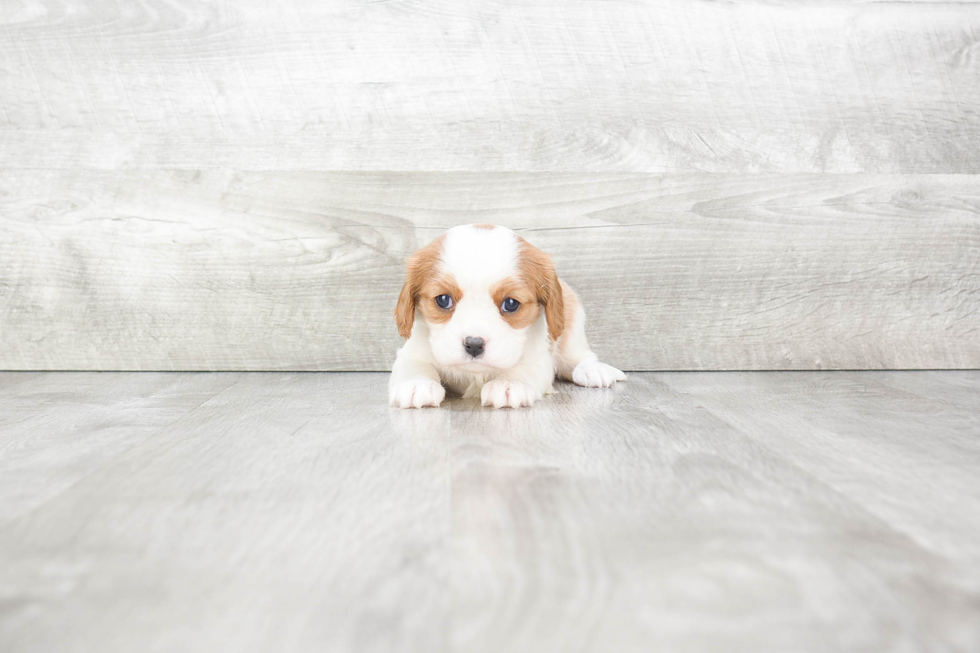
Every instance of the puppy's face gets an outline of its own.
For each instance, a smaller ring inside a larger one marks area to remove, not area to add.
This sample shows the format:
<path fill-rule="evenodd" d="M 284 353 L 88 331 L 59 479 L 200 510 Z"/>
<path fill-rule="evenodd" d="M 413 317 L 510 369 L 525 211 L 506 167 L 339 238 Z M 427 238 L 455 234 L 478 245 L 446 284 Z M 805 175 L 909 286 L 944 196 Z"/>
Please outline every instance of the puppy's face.
<path fill-rule="evenodd" d="M 563 309 L 560 285 L 550 258 L 509 229 L 487 225 L 466 225 L 452 229 L 409 259 L 407 276 L 395 312 L 400 334 L 408 339 L 417 313 L 429 326 L 429 341 L 434 357 L 441 365 L 476 373 L 511 368 L 522 360 L 530 329 L 544 312 L 551 338 L 556 340 L 563 330 Z"/>

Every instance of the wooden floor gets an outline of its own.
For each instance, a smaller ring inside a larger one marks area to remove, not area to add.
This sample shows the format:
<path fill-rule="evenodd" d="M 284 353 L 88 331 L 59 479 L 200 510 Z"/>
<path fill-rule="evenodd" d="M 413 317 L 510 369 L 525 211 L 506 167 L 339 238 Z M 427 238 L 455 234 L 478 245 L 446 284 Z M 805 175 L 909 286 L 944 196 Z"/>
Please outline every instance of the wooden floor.
<path fill-rule="evenodd" d="M 386 374 L 0 373 L 0 651 L 489 651 L 980 651 L 980 372 L 781 372 L 777 373 L 637 373 L 611 391 L 567 387 L 528 411 L 491 411 L 458 399 L 437 410 L 397 411 L 384 406 Z"/>

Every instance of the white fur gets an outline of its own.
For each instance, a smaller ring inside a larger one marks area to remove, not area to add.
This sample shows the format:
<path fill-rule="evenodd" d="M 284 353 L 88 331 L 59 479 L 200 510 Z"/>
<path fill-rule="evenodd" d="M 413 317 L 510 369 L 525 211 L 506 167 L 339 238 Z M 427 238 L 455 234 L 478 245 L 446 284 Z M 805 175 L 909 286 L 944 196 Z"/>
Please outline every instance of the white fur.
<path fill-rule="evenodd" d="M 464 293 L 450 320 L 441 324 L 428 324 L 420 312 L 416 313 L 411 335 L 396 356 L 389 387 L 389 399 L 392 406 L 406 408 L 440 405 L 445 396 L 444 386 L 466 398 L 480 398 L 483 405 L 497 408 L 530 406 L 544 395 L 553 392 L 552 383 L 557 372 L 559 377 L 587 387 L 607 387 L 626 377 L 621 371 L 599 361 L 588 345 L 584 331 L 585 312 L 580 305 L 556 344 L 550 341 L 544 309 L 536 322 L 523 329 L 514 329 L 502 318 L 489 290 L 494 283 L 517 272 L 518 242 L 515 232 L 499 226 L 491 230 L 465 225 L 447 231 L 440 263 L 442 271 L 452 274 Z M 461 346 L 465 337 L 481 337 L 486 343 L 483 355 L 474 361 Z"/>

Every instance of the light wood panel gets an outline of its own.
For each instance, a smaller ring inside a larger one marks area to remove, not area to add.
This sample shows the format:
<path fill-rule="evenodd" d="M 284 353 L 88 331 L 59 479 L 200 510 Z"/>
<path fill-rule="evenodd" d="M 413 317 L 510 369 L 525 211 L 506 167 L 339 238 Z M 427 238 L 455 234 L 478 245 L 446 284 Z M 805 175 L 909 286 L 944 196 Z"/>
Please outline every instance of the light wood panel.
<path fill-rule="evenodd" d="M 18 0 L 0 6 L 0 167 L 189 168 L 415 170 L 814 172 L 980 172 L 979 6 L 972 2 L 736 2 L 545 0 L 530 3 L 489 0 L 428 0 L 421 2 L 221 2 Z"/>
<path fill-rule="evenodd" d="M 937 556 L 968 566 L 980 568 L 980 547 L 962 546 L 980 537 L 979 526 L 972 517 L 973 505 L 980 501 L 976 470 L 980 464 L 980 376 L 969 372 L 926 372 L 910 374 L 888 372 L 874 375 L 854 373 L 822 376 L 805 374 L 737 375 L 676 374 L 664 379 L 671 388 L 704 402 L 726 420 L 784 459 L 790 461 L 846 497 L 860 487 L 862 503 L 872 516 L 891 524 L 909 540 Z M 800 429 L 788 433 L 786 423 L 799 419 Z M 942 446 L 933 446 L 937 438 L 946 443 Z"/>
<path fill-rule="evenodd" d="M 636 373 L 609 391 L 560 385 L 557 394 L 524 411 L 482 409 L 472 400 L 451 399 L 441 410 L 399 411 L 384 406 L 386 374 L 0 374 L 3 407 L 16 406 L 15 420 L 0 423 L 0 443 L 27 446 L 30 456 L 0 456 L 0 506 L 28 489 L 45 497 L 0 524 L 0 647 L 5 653 L 157 650 L 260 651 L 534 651 L 538 653 L 609 651 L 976 651 L 980 645 L 980 414 L 970 398 L 980 392 L 980 372 Z M 193 407 L 191 393 L 208 399 Z"/>
<path fill-rule="evenodd" d="M 219 375 L 185 374 L 126 375 L 80 374 L 65 378 L 50 374 L 20 373 L 3 375 L 0 379 L 0 473 L 5 480 L 5 491 L 0 496 L 0 525 L 11 521 L 48 501 L 77 483 L 93 470 L 117 457 L 206 401 L 238 379 L 234 374 Z"/>
<path fill-rule="evenodd" d="M 447 413 L 426 412 L 415 435 L 389 429 L 387 403 L 376 400 L 386 375 L 248 375 L 211 375 L 213 396 L 175 421 L 146 420 L 156 426 L 153 436 L 132 444 L 112 460 L 88 457 L 89 473 L 64 490 L 62 473 L 48 475 L 50 490 L 63 489 L 26 515 L 0 526 L 0 648 L 6 652 L 50 650 L 68 651 L 181 650 L 235 651 L 280 649 L 295 651 L 442 651 L 447 597 L 441 579 L 449 521 L 448 456 Z M 130 422 L 128 403 L 75 384 L 92 377 L 72 374 L 48 384 L 120 411 L 109 423 Z M 94 449 L 92 441 L 54 430 L 46 434 L 48 455 Z M 1 495 L 18 494 L 20 479 L 0 474 Z M 37 415 L 58 415 L 65 407 L 59 402 L 35 403 Z M 145 383 L 146 375 L 119 375 L 118 382 Z M 37 472 L 50 471 L 36 454 Z M 365 508 L 374 516 L 364 522 Z"/>
<path fill-rule="evenodd" d="M 626 369 L 978 368 L 978 180 L 980 169 L 980 2 L 647 2 L 448 0 L 307 3 L 145 1 L 137 3 L 18 0 L 0 8 L 0 369 L 387 370 L 398 342 L 388 316 L 405 255 L 449 225 L 477 220 L 510 224 L 555 254 L 566 276 L 586 296 L 595 346 L 606 359 Z"/>
<path fill-rule="evenodd" d="M 479 651 L 818 650 L 969 650 L 978 643 L 980 629 L 968 625 L 979 614 L 980 576 L 975 573 L 980 525 L 974 510 L 980 499 L 973 481 L 980 463 L 980 418 L 976 407 L 935 410 L 948 382 L 980 389 L 977 373 L 938 375 L 917 392 L 894 393 L 875 373 L 788 373 L 696 374 L 634 374 L 612 393 L 593 393 L 563 386 L 548 422 L 472 409 L 454 421 L 454 535 L 464 559 L 457 564 L 454 650 Z M 812 427 L 810 419 L 821 414 L 838 429 Z M 916 373 L 900 376 L 915 386 Z M 935 449 L 922 458 L 918 450 Z"/>
<path fill-rule="evenodd" d="M 455 223 L 492 222 L 509 225 L 555 256 L 560 272 L 582 295 L 589 315 L 588 333 L 599 355 L 623 369 L 967 368 L 980 366 L 980 181 L 972 175 L 687 175 L 524 173 L 388 173 L 139 171 L 119 172 L 6 171 L 0 210 L 0 369 L 387 370 L 400 343 L 391 318 L 407 255 Z"/>

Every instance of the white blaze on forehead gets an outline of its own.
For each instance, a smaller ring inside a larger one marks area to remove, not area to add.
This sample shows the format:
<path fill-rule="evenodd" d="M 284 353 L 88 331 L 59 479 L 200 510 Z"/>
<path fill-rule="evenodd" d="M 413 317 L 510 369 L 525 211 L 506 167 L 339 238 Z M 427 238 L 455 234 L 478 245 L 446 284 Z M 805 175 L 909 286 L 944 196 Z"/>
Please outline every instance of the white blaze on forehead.
<path fill-rule="evenodd" d="M 516 234 L 512 231 L 503 227 L 496 227 L 492 229 L 478 228 L 471 225 L 465 225 L 452 228 L 446 234 L 442 255 L 443 268 L 454 276 L 456 281 L 465 293 L 467 289 L 486 288 L 495 282 L 516 273 L 518 260 L 518 246 Z"/>

